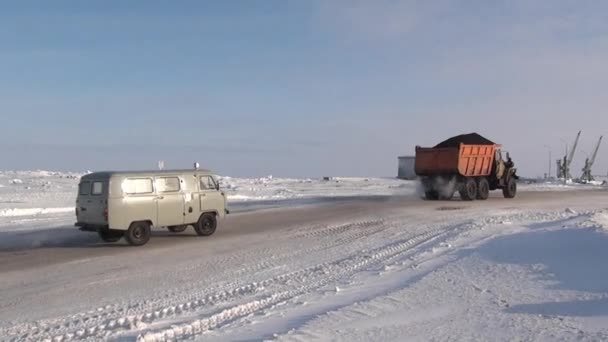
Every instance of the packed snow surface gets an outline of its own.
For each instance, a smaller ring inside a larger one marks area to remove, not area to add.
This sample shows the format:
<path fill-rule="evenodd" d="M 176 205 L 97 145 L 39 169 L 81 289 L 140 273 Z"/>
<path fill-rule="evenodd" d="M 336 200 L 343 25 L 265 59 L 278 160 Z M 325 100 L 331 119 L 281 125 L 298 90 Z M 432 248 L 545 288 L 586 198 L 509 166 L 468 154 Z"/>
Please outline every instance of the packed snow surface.
<path fill-rule="evenodd" d="M 225 190 L 236 200 L 245 198 L 276 200 L 277 189 L 287 190 L 284 201 L 302 197 L 402 196 L 400 200 L 370 203 L 374 211 L 349 203 L 323 211 L 324 206 L 300 209 L 318 216 L 281 226 L 281 212 L 302 215 L 289 207 L 243 214 L 251 224 L 261 214 L 270 219 L 266 230 L 248 232 L 249 226 L 235 227 L 232 232 L 203 239 L 187 234 L 165 236 L 164 245 L 134 248 L 119 244 L 107 246 L 94 241 L 94 234 L 78 232 L 70 226 L 74 215 L 66 212 L 74 198 L 78 175 L 35 173 L 5 173 L 1 174 L 0 258 L 17 266 L 6 268 L 0 263 L 0 341 L 171 341 L 187 339 L 206 341 L 263 340 L 291 341 L 516 340 L 568 340 L 595 341 L 608 340 L 608 219 L 607 191 L 576 191 L 576 196 L 530 190 L 513 200 L 495 198 L 485 202 L 424 202 L 415 199 L 415 183 L 388 179 L 293 180 L 272 178 L 244 179 L 222 178 Z M 26 260 L 37 245 L 55 261 L 30 267 L 19 264 L 20 259 Z M 11 245 L 11 236 L 23 241 L 38 236 L 32 228 L 56 238 L 51 244 Z M 64 243 L 83 233 L 82 247 Z M 98 257 L 90 256 L 101 249 L 108 250 Z M 535 184 L 523 189 L 537 190 Z M 23 183 L 10 183 L 18 177 Z"/>

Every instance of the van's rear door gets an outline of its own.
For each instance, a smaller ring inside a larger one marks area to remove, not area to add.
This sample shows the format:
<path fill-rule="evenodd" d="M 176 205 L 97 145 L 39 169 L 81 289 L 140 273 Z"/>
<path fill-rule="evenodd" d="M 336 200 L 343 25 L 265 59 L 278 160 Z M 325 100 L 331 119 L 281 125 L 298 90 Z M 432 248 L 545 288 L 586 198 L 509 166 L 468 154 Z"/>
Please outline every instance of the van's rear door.
<path fill-rule="evenodd" d="M 77 199 L 77 222 L 92 225 L 107 225 L 107 209 L 108 181 L 106 180 L 84 180 L 79 185 L 79 191 Z"/>

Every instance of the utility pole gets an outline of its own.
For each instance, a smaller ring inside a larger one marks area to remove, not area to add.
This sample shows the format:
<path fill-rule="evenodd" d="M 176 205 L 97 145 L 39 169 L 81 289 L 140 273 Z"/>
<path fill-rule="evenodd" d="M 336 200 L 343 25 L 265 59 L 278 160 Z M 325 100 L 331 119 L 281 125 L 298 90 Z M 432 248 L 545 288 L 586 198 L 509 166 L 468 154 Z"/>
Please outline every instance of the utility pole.
<path fill-rule="evenodd" d="M 548 177 L 549 179 L 551 178 L 552 166 L 553 161 L 552 160 L 552 150 L 550 146 L 546 145 L 543 146 L 548 149 L 549 165 L 548 173 Z"/>
<path fill-rule="evenodd" d="M 549 179 L 551 178 L 551 174 L 552 160 L 552 152 L 550 147 L 549 150 Z"/>

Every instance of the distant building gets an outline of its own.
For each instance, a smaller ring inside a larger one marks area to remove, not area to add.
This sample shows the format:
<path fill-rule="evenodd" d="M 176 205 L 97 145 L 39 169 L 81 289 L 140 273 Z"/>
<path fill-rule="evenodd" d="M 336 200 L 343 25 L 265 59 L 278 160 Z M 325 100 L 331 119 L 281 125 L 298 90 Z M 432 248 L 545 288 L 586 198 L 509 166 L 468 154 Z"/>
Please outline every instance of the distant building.
<path fill-rule="evenodd" d="M 404 179 L 411 180 L 416 178 L 415 169 L 415 156 L 399 156 L 398 159 L 398 179 Z"/>

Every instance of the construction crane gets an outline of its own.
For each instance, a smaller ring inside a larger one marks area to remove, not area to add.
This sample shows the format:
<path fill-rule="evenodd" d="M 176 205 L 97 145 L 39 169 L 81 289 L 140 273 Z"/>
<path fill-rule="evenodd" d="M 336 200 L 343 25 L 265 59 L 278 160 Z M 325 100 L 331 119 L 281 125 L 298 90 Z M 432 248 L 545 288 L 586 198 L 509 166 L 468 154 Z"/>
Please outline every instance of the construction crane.
<path fill-rule="evenodd" d="M 567 152 L 559 166 L 560 168 L 558 173 L 562 176 L 560 178 L 568 179 L 572 179 L 572 174 L 571 176 L 570 167 L 580 138 L 581 132 L 580 130 L 577 135 L 574 143 L 572 148 L 568 154 Z"/>
<path fill-rule="evenodd" d="M 591 170 L 594 163 L 596 159 L 597 155 L 603 136 L 600 136 L 600 137 L 591 156 L 591 158 L 587 157 L 585 161 L 585 165 L 583 169 L 582 168 L 583 173 L 581 177 L 581 180 L 585 182 L 590 182 L 594 180 L 594 178 L 591 173 Z"/>

